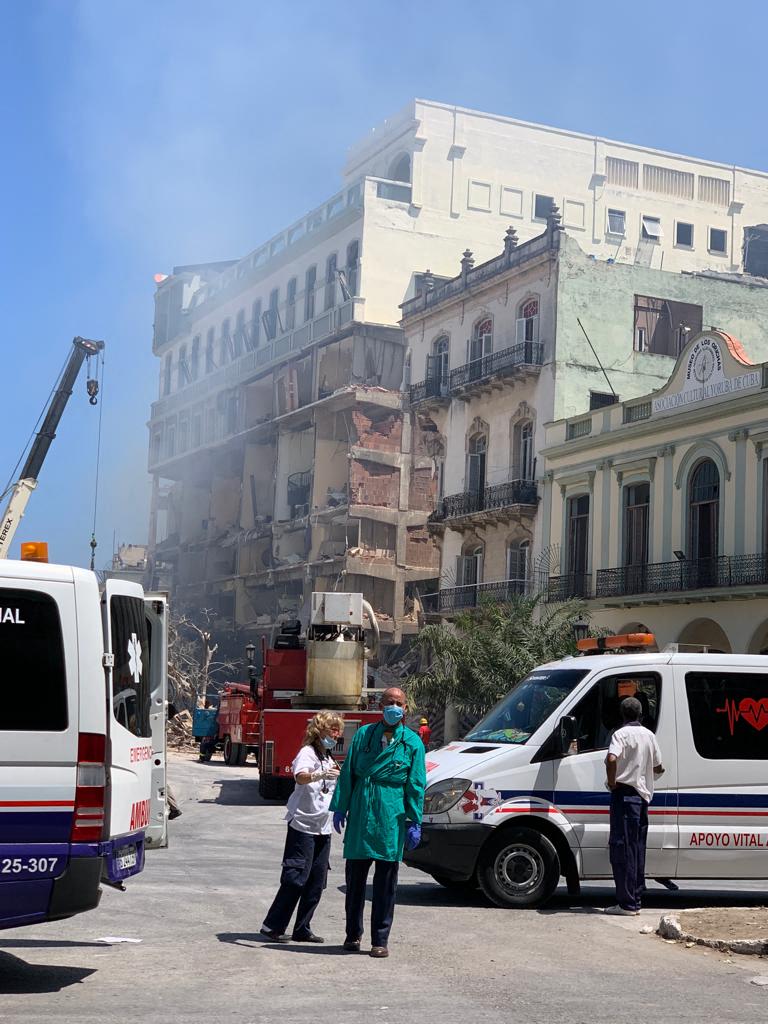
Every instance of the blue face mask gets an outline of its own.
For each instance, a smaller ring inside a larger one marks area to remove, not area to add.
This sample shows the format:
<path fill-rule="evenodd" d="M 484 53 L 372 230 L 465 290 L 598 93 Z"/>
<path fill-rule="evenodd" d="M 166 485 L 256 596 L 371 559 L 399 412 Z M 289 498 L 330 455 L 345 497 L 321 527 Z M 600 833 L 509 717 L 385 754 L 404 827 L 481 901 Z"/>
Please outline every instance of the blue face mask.
<path fill-rule="evenodd" d="M 383 717 L 386 724 L 394 726 L 401 722 L 404 716 L 404 709 L 396 705 L 385 706 L 383 710 Z"/>
<path fill-rule="evenodd" d="M 326 750 L 330 750 L 334 748 L 337 744 L 337 739 L 330 737 L 324 737 L 322 740 L 322 744 Z"/>

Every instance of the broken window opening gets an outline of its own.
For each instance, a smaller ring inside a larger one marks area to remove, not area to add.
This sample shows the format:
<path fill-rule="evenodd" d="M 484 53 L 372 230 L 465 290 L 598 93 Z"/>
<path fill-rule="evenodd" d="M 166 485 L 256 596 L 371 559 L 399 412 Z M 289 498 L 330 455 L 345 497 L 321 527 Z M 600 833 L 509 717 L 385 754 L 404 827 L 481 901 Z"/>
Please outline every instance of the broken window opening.
<path fill-rule="evenodd" d="M 634 350 L 638 352 L 646 352 L 665 355 L 676 358 L 684 346 L 688 338 L 702 329 L 703 306 L 638 295 L 635 297 L 634 318 Z"/>

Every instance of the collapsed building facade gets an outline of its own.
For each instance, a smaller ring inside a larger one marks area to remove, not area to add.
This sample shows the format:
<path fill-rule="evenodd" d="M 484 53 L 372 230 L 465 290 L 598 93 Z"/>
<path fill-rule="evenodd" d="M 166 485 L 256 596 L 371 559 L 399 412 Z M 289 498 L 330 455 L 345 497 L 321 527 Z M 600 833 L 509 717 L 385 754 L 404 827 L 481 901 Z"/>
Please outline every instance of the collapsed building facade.
<path fill-rule="evenodd" d="M 400 323 L 401 305 L 455 277 L 459 254 L 469 243 L 479 264 L 494 258 L 511 223 L 521 245 L 542 235 L 556 201 L 562 211 L 562 225 L 590 255 L 613 262 L 673 269 L 742 271 L 762 256 L 762 224 L 768 217 L 768 178 L 760 174 L 417 99 L 350 150 L 338 193 L 240 259 L 175 267 L 156 290 L 153 350 L 160 362 L 159 393 L 149 421 L 149 469 L 153 478 L 147 575 L 170 586 L 176 608 L 195 614 L 207 609 L 220 639 L 229 633 L 239 646 L 299 614 L 312 589 L 361 590 L 380 617 L 385 643 L 391 655 L 416 627 L 414 590 L 437 589 L 440 561 L 425 524 L 437 498 L 440 438 L 429 420 L 408 415 L 409 352 Z"/>

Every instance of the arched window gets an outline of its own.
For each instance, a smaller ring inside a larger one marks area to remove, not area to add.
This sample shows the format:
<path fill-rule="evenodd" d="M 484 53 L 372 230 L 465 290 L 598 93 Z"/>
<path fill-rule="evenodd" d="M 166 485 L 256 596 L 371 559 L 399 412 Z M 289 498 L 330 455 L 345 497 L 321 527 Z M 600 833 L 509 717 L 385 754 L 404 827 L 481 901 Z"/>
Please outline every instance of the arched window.
<path fill-rule="evenodd" d="M 484 545 L 475 540 L 464 545 L 462 553 L 457 560 L 457 586 L 475 587 L 482 582 L 483 574 L 483 561 Z"/>
<path fill-rule="evenodd" d="M 257 348 L 261 341 L 262 321 L 262 299 L 256 299 L 252 305 L 252 310 L 249 337 L 251 350 Z"/>
<path fill-rule="evenodd" d="M 354 297 L 358 295 L 359 281 L 359 241 L 353 241 L 347 246 L 346 255 L 346 265 L 345 269 L 347 286 L 350 296 Z"/>
<path fill-rule="evenodd" d="M 200 357 L 200 336 L 196 335 L 192 341 L 190 365 L 190 372 L 192 381 L 196 381 L 199 375 Z"/>
<path fill-rule="evenodd" d="M 715 559 L 719 552 L 719 521 L 720 475 L 717 467 L 712 459 L 704 459 L 697 464 L 690 477 L 688 499 L 689 516 L 688 529 L 688 558 L 695 560 Z"/>
<path fill-rule="evenodd" d="M 493 319 L 488 317 L 478 321 L 475 325 L 469 345 L 468 361 L 470 365 L 470 377 L 474 379 L 485 375 L 485 357 L 490 356 L 493 349 Z"/>
<path fill-rule="evenodd" d="M 528 540 L 510 543 L 507 549 L 507 590 L 509 595 L 523 595 L 528 593 L 530 581 L 530 545 Z"/>
<path fill-rule="evenodd" d="M 532 421 L 524 420 L 515 424 L 513 432 L 513 479 L 529 481 L 534 479 L 535 471 L 534 442 L 534 429 Z"/>
<path fill-rule="evenodd" d="M 179 351 L 177 373 L 177 388 L 181 389 L 187 384 L 191 382 L 187 360 L 187 348 L 186 344 L 181 344 Z"/>
<path fill-rule="evenodd" d="M 411 159 L 409 154 L 401 154 L 391 164 L 388 176 L 389 180 L 411 183 Z"/>
<path fill-rule="evenodd" d="M 482 509 L 486 482 L 486 470 L 488 441 L 486 433 L 478 433 L 469 438 L 467 464 L 467 491 L 478 503 L 477 510 Z"/>
<path fill-rule="evenodd" d="M 206 337 L 205 364 L 205 370 L 206 374 L 212 372 L 215 368 L 215 358 L 214 351 L 215 335 L 214 328 L 212 327 L 208 329 Z"/>
<path fill-rule="evenodd" d="M 432 353 L 428 358 L 427 377 L 434 385 L 435 393 L 439 395 L 447 394 L 449 375 L 449 352 L 450 344 L 448 336 L 444 335 L 439 337 L 433 342 Z"/>
<path fill-rule="evenodd" d="M 518 317 L 516 323 L 516 339 L 517 343 L 538 341 L 539 335 L 539 300 L 535 298 L 529 298 L 521 304 L 518 310 Z"/>
<path fill-rule="evenodd" d="M 245 311 L 246 310 L 242 309 L 237 312 L 234 337 L 233 341 L 234 345 L 234 356 L 238 357 L 243 354 L 244 348 Z"/>
<path fill-rule="evenodd" d="M 313 319 L 315 314 L 315 293 L 317 277 L 317 269 L 316 265 L 312 265 L 307 269 L 305 277 L 304 314 L 305 322 Z"/>
<path fill-rule="evenodd" d="M 572 596 L 580 596 L 584 594 L 586 586 L 585 577 L 588 571 L 589 551 L 589 532 L 590 498 L 588 494 L 567 499 L 567 570 L 570 577 L 569 586 Z"/>
<path fill-rule="evenodd" d="M 222 323 L 220 339 L 220 350 L 219 365 L 222 366 L 230 360 L 231 350 L 230 319 L 226 317 Z"/>
<path fill-rule="evenodd" d="M 295 312 L 297 288 L 297 278 L 293 277 L 287 282 L 286 299 L 286 322 L 285 326 L 287 332 L 295 329 Z"/>

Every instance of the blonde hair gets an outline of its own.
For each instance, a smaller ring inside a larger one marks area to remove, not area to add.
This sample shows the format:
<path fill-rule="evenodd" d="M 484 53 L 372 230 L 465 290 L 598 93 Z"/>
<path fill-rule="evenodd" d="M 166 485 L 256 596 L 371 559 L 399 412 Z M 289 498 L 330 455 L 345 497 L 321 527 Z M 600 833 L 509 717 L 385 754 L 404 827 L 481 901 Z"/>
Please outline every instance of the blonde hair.
<path fill-rule="evenodd" d="M 308 723 L 304 739 L 304 746 L 315 746 L 320 740 L 321 733 L 335 728 L 343 732 L 344 726 L 344 719 L 338 713 L 326 710 L 318 712 Z"/>

